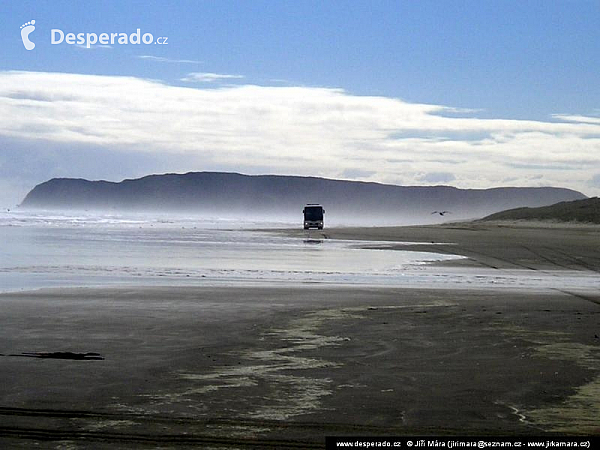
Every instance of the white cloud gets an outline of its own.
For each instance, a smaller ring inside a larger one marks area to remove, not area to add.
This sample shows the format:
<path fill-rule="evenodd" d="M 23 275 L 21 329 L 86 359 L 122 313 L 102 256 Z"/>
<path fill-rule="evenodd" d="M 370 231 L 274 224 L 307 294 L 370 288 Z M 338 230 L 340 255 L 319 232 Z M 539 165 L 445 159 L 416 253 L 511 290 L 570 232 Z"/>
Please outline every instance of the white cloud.
<path fill-rule="evenodd" d="M 586 123 L 595 124 L 600 124 L 600 117 L 589 117 L 578 115 L 555 114 L 551 117 L 557 118 L 556 119 L 565 121 L 574 122 Z"/>
<path fill-rule="evenodd" d="M 246 85 L 206 88 L 179 87 L 139 78 L 11 71 L 0 73 L 0 135 L 42 146 L 46 142 L 104 148 L 108 151 L 157 155 L 186 170 L 227 170 L 251 173 L 272 173 L 338 177 L 356 176 L 369 181 L 411 184 L 441 181 L 439 176 L 431 178 L 425 174 L 452 174 L 452 185 L 468 188 L 484 188 L 509 184 L 527 186 L 552 185 L 569 187 L 598 195 L 600 187 L 591 186 L 589 180 L 600 172 L 600 125 L 591 117 L 574 121 L 555 117 L 553 121 L 501 120 L 443 116 L 457 110 L 441 105 L 417 104 L 379 96 L 356 96 L 339 89 L 300 87 L 277 87 Z M 156 173 L 174 169 L 157 166 Z"/>
<path fill-rule="evenodd" d="M 419 178 L 421 181 L 429 184 L 433 183 L 434 184 L 447 184 L 454 180 L 455 178 L 453 174 L 448 172 L 431 172 L 423 175 Z"/>
<path fill-rule="evenodd" d="M 596 188 L 600 188 L 600 174 L 596 174 L 592 176 L 592 177 L 588 182 L 588 184 Z"/>
<path fill-rule="evenodd" d="M 203 62 L 201 61 L 196 60 L 180 59 L 172 59 L 164 57 L 160 57 L 149 55 L 140 55 L 136 58 L 143 59 L 158 62 L 170 63 L 187 64 L 200 64 Z"/>
<path fill-rule="evenodd" d="M 243 79 L 245 77 L 241 75 L 225 74 L 210 73 L 202 72 L 193 72 L 182 78 L 181 77 L 180 81 L 191 82 L 213 82 L 223 80 L 239 79 Z"/>

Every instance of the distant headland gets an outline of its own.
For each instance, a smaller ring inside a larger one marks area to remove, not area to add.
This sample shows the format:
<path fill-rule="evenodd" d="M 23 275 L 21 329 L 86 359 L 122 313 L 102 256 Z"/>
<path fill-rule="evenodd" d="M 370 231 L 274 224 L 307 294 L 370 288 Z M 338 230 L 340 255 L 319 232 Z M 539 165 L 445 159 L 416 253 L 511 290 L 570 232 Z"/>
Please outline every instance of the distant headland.
<path fill-rule="evenodd" d="M 505 187 L 486 189 L 461 189 L 450 186 L 401 186 L 368 182 L 339 180 L 313 177 L 269 175 L 245 175 L 237 173 L 211 172 L 192 172 L 184 174 L 162 174 L 114 182 L 67 178 L 55 178 L 35 186 L 27 195 L 20 206 L 24 208 L 138 211 L 189 212 L 222 215 L 297 217 L 305 203 L 323 203 L 328 217 L 352 218 L 354 223 L 387 222 L 418 223 L 479 218 L 504 210 L 525 207 L 542 207 L 560 202 L 586 199 L 585 195 L 573 190 L 555 187 Z M 433 212 L 444 211 L 443 217 Z"/>

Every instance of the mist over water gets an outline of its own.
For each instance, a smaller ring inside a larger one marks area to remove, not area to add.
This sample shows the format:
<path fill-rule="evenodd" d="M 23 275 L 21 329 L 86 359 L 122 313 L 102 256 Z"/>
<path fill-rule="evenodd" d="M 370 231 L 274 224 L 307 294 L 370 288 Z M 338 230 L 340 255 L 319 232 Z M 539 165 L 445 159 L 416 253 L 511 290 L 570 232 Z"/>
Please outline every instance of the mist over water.
<path fill-rule="evenodd" d="M 453 269 L 433 266 L 428 263 L 462 258 L 458 256 L 437 254 L 433 243 L 431 252 L 398 251 L 389 249 L 390 242 L 368 244 L 379 248 L 362 249 L 357 241 L 316 239 L 308 233 L 302 239 L 267 232 L 267 228 L 301 228 L 301 216 L 297 222 L 281 220 L 252 221 L 221 217 L 206 217 L 151 213 L 122 214 L 89 212 L 22 211 L 0 213 L 0 233 L 3 244 L 0 250 L 0 291 L 24 290 L 45 287 L 132 285 L 177 285 L 298 284 L 310 283 L 409 287 L 470 288 L 527 288 L 542 289 L 572 285 L 584 287 L 588 280 L 579 274 L 527 273 L 520 271 L 494 271 L 483 269 Z"/>
<path fill-rule="evenodd" d="M 207 211 L 203 213 L 153 210 L 126 212 L 115 210 L 104 210 L 88 209 L 84 210 L 21 208 L 0 211 L 0 225 L 20 225 L 25 226 L 38 224 L 46 226 L 95 224 L 99 225 L 140 226 L 193 226 L 207 228 L 239 228 L 250 229 L 273 228 L 292 228 L 301 227 L 303 218 L 302 211 L 304 206 L 300 205 L 295 213 L 282 213 L 276 214 L 250 211 L 246 213 L 218 211 Z M 327 227 L 366 226 L 402 226 L 436 224 L 452 221 L 475 219 L 481 217 L 461 211 L 451 211 L 443 215 L 428 210 L 415 214 L 403 214 L 399 212 L 391 211 L 387 214 L 378 214 L 363 211 L 359 208 L 352 214 L 336 211 L 334 207 L 325 206 L 324 220 Z"/>

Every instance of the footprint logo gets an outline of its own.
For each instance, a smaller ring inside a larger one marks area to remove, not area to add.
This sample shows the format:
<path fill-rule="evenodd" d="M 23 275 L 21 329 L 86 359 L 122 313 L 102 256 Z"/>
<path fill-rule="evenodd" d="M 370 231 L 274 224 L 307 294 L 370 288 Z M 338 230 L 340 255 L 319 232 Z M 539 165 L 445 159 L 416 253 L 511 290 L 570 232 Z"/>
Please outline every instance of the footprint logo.
<path fill-rule="evenodd" d="M 23 44 L 26 50 L 31 50 L 35 48 L 35 43 L 29 40 L 29 36 L 35 29 L 35 20 L 31 20 L 31 21 L 21 25 L 21 35 Z"/>

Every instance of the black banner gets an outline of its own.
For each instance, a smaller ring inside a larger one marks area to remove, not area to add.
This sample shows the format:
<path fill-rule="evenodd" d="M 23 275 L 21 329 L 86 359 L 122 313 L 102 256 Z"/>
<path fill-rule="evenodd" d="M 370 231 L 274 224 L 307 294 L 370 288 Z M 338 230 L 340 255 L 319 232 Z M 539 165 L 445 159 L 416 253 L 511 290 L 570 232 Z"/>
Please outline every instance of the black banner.
<path fill-rule="evenodd" d="M 517 449 L 593 449 L 600 448 L 600 437 L 594 437 L 399 437 L 338 436 L 334 437 L 326 437 L 326 450 L 351 449 L 407 449 L 411 450 L 430 449 L 489 449 L 494 448 Z"/>

